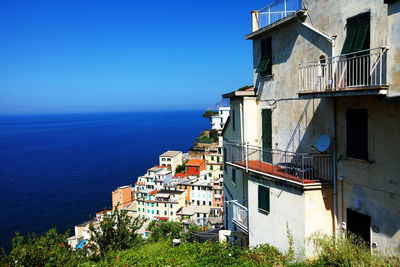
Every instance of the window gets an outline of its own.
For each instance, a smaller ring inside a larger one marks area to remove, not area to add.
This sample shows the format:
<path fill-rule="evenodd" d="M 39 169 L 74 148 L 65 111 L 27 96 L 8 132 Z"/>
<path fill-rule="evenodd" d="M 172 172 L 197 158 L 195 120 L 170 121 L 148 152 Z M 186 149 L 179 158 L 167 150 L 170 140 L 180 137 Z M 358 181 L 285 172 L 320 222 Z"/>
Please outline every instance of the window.
<path fill-rule="evenodd" d="M 210 165 L 210 170 L 213 170 L 213 165 Z"/>
<path fill-rule="evenodd" d="M 167 158 L 167 161 L 171 161 L 171 159 L 169 158 Z"/>
<path fill-rule="evenodd" d="M 164 215 L 167 215 L 167 211 L 164 211 Z"/>
<path fill-rule="evenodd" d="M 234 169 L 232 169 L 232 181 L 236 186 L 236 170 Z"/>
<path fill-rule="evenodd" d="M 347 23 L 346 25 L 347 29 L 347 33 L 345 41 L 343 46 L 342 53 L 343 54 L 354 52 L 370 48 L 369 47 L 370 35 L 370 14 L 369 12 L 347 19 Z"/>
<path fill-rule="evenodd" d="M 203 205 L 206 205 L 206 201 L 203 201 Z"/>
<path fill-rule="evenodd" d="M 160 206 L 159 205 L 159 203 L 156 203 L 156 207 Z"/>
<path fill-rule="evenodd" d="M 256 73 L 260 73 L 262 75 L 272 75 L 272 52 L 271 39 L 269 36 L 269 38 L 262 40 L 260 45 L 261 51 L 261 53 L 260 62 L 256 70 Z"/>
<path fill-rule="evenodd" d="M 156 214 L 159 214 L 159 210 L 158 211 L 157 209 Z"/>
<path fill-rule="evenodd" d="M 360 159 L 368 160 L 368 114 L 367 109 L 348 109 L 346 112 L 346 155 L 349 157 Z"/>
<path fill-rule="evenodd" d="M 200 201 L 198 199 L 197 203 L 198 207 L 200 205 Z"/>
<path fill-rule="evenodd" d="M 212 206 L 212 202 L 210 200 L 209 202 L 209 206 Z"/>
<path fill-rule="evenodd" d="M 185 205 L 189 204 L 188 203 L 187 199 L 186 201 L 185 199 Z"/>
<path fill-rule="evenodd" d="M 264 185 L 259 185 L 258 188 L 258 205 L 259 211 L 270 213 L 270 191 L 269 187 L 263 186 Z"/>
<path fill-rule="evenodd" d="M 173 204 L 170 204 L 170 208 L 173 208 Z"/>
<path fill-rule="evenodd" d="M 173 211 L 172 212 L 171 210 L 170 215 L 173 215 Z"/>
<path fill-rule="evenodd" d="M 211 157 L 211 161 L 214 161 L 214 157 L 212 155 Z"/>
<path fill-rule="evenodd" d="M 165 161 L 167 159 L 163 158 L 162 157 L 162 161 Z"/>
<path fill-rule="evenodd" d="M 217 158 L 217 163 L 221 162 L 220 161 L 220 158 L 218 156 Z"/>
<path fill-rule="evenodd" d="M 221 206 L 219 205 L 221 204 L 217 204 L 217 207 Z"/>
<path fill-rule="evenodd" d="M 197 166 L 196 168 L 196 172 L 198 172 L 199 168 Z"/>
<path fill-rule="evenodd" d="M 167 207 L 167 205 L 168 204 L 164 203 L 164 207 Z"/>
<path fill-rule="evenodd" d="M 152 214 L 154 214 L 154 210 L 152 210 Z"/>

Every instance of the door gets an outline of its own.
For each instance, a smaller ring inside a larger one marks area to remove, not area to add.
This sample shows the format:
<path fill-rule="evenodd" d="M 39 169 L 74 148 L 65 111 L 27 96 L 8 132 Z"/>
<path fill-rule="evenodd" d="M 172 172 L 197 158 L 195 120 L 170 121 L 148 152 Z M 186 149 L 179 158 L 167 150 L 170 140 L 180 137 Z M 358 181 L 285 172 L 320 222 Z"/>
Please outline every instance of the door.
<path fill-rule="evenodd" d="M 371 221 L 371 217 L 352 210 L 351 209 L 347 209 L 347 231 L 352 233 L 360 237 L 369 245 L 370 245 L 370 233 Z"/>
<path fill-rule="evenodd" d="M 271 151 L 272 147 L 272 122 L 271 117 L 272 113 L 271 109 L 262 109 L 262 144 L 263 148 L 262 159 L 265 162 L 272 163 L 272 155 L 270 151 Z"/>

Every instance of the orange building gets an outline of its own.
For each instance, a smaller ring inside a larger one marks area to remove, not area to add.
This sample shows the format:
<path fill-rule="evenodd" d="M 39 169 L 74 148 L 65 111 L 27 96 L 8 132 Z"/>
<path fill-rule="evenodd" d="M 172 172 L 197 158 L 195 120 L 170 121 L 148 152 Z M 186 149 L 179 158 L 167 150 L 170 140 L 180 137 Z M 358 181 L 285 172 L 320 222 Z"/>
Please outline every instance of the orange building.
<path fill-rule="evenodd" d="M 220 207 L 222 212 L 224 207 L 223 203 L 224 199 L 223 188 L 223 179 L 220 179 L 220 180 L 213 182 L 212 191 L 213 189 L 213 206 L 216 207 Z"/>
<path fill-rule="evenodd" d="M 116 206 L 119 205 L 118 208 L 120 209 L 124 208 L 129 205 L 133 201 L 132 194 L 132 186 L 123 186 L 118 188 L 112 192 L 112 205 L 114 210 Z"/>
<path fill-rule="evenodd" d="M 186 172 L 187 176 L 194 176 L 199 177 L 202 170 L 205 170 L 205 160 L 203 159 L 192 159 L 187 163 L 186 164 Z"/>

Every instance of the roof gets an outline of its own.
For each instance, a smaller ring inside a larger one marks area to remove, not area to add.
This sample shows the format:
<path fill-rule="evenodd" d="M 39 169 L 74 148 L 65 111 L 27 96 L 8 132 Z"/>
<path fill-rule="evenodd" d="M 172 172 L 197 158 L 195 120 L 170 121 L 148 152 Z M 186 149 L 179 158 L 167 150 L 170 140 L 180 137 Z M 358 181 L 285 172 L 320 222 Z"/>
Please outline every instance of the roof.
<path fill-rule="evenodd" d="M 257 95 L 257 89 L 256 89 L 253 87 L 243 90 L 236 90 L 232 92 L 227 93 L 222 95 L 223 98 L 243 97 L 256 97 Z"/>
<path fill-rule="evenodd" d="M 221 217 L 209 217 L 208 220 L 208 222 L 211 222 L 209 223 L 213 225 L 218 224 L 222 224 L 223 222 L 223 218 Z"/>
<path fill-rule="evenodd" d="M 186 162 L 186 166 L 199 166 L 203 164 L 204 162 L 204 160 L 202 159 L 191 159 L 187 164 Z"/>
<path fill-rule="evenodd" d="M 163 190 L 159 190 L 158 193 L 161 194 L 181 194 L 185 191 L 175 190 L 171 190 L 161 189 Z"/>
<path fill-rule="evenodd" d="M 202 213 L 206 214 L 210 213 L 211 208 L 209 207 L 211 206 L 204 206 L 190 205 L 186 207 L 181 208 L 180 215 L 192 215 L 198 213 Z"/>
<path fill-rule="evenodd" d="M 290 23 L 294 22 L 298 20 L 298 18 L 305 18 L 307 15 L 307 11 L 302 9 L 299 10 L 279 20 L 264 27 L 245 36 L 245 40 L 254 39 L 258 37 L 262 34 L 270 31 L 275 30 Z"/>
<path fill-rule="evenodd" d="M 157 175 L 165 175 L 171 173 L 171 171 L 167 169 L 164 169 L 162 170 L 158 172 L 157 171 Z M 166 167 L 168 166 L 164 166 L 162 167 Z"/>
<path fill-rule="evenodd" d="M 175 174 L 175 177 L 179 178 L 183 178 L 186 177 L 186 174 L 182 173 L 177 173 L 179 174 Z"/>
<path fill-rule="evenodd" d="M 168 151 L 164 152 L 164 153 L 159 156 L 161 157 L 173 157 L 179 154 L 183 154 L 182 153 L 181 151 Z"/>

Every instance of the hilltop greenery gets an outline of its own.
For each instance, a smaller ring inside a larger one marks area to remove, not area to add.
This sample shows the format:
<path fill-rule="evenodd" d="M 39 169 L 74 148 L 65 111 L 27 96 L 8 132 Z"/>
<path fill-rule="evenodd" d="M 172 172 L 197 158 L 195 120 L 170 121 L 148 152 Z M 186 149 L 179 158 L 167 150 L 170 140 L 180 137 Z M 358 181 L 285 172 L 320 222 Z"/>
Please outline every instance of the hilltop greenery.
<path fill-rule="evenodd" d="M 371 254 L 369 247 L 363 241 L 353 236 L 336 238 L 324 236 L 313 236 L 312 241 L 318 253 L 313 259 L 303 260 L 299 257 L 296 261 L 292 235 L 288 230 L 288 237 L 289 251 L 283 252 L 268 244 L 264 244 L 251 249 L 243 249 L 238 246 L 233 246 L 229 243 L 215 243 L 208 241 L 204 243 L 188 243 L 182 234 L 182 225 L 177 222 L 152 222 L 149 226 L 151 237 L 147 240 L 142 240 L 140 236 L 129 230 L 137 228 L 141 222 L 129 220 L 130 223 L 125 223 L 126 215 L 122 213 L 119 220 L 117 216 L 113 218 L 122 229 L 115 228 L 110 221 L 112 216 L 105 219 L 106 221 L 101 228 L 104 234 L 98 229 L 92 240 L 99 243 L 101 239 L 104 244 L 75 251 L 67 244 L 68 233 L 58 234 L 55 229 L 51 229 L 45 236 L 31 236 L 26 239 L 17 234 L 13 241 L 13 248 L 10 254 L 6 255 L 4 251 L 0 261 L 0 266 L 400 266 L 400 260 L 398 255 L 389 257 L 377 253 Z M 183 243 L 178 246 L 173 246 L 172 239 L 182 236 Z M 198 227 L 191 226 L 189 231 L 199 231 Z"/>
<path fill-rule="evenodd" d="M 216 111 L 211 110 L 207 110 L 202 116 L 203 118 L 207 118 L 209 119 L 213 116 L 218 114 L 218 112 Z"/>

